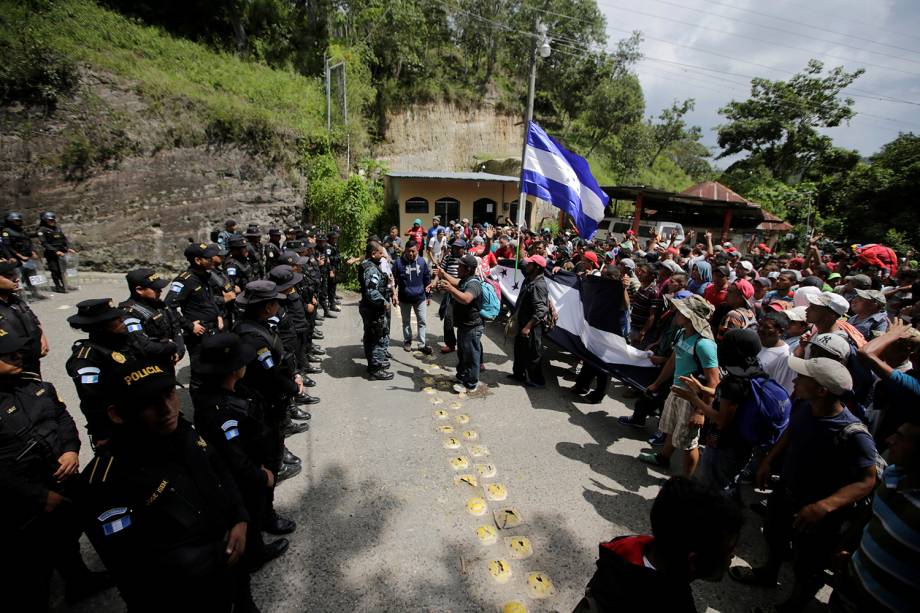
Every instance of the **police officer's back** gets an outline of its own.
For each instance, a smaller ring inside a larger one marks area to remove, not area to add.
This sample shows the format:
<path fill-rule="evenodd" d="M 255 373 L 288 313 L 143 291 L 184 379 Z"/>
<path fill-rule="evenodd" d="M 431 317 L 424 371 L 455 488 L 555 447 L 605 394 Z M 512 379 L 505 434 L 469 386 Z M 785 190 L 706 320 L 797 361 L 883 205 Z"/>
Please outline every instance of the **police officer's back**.
<path fill-rule="evenodd" d="M 249 517 L 232 475 L 216 453 L 179 414 L 179 401 L 175 391 L 175 378 L 171 368 L 154 361 L 132 360 L 112 375 L 114 407 L 109 415 L 114 427 L 112 438 L 83 471 L 84 492 L 79 501 L 86 533 L 113 576 L 130 611 L 206 611 L 255 610 L 249 591 L 249 576 L 241 563 Z"/>
<path fill-rule="evenodd" d="M 368 248 L 368 256 L 361 265 L 359 275 L 361 294 L 359 309 L 364 327 L 363 345 L 368 365 L 368 373 L 372 379 L 388 380 L 393 378 L 393 373 L 387 370 L 389 364 L 386 358 L 389 328 L 388 318 L 390 307 L 390 294 L 389 281 L 379 268 L 380 258 L 386 257 L 384 247 L 379 242 L 371 242 Z"/>

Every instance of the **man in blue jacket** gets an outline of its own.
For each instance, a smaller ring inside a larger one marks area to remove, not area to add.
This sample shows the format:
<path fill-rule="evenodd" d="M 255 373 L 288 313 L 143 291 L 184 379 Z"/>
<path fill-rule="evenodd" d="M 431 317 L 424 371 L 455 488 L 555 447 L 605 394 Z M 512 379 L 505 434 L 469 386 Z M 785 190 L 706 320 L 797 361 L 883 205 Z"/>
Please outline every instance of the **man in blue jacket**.
<path fill-rule="evenodd" d="M 411 312 L 415 312 L 419 345 L 418 349 L 428 356 L 433 351 L 426 343 L 426 326 L 427 306 L 430 302 L 429 296 L 431 281 L 431 274 L 427 262 L 422 258 L 418 257 L 420 247 L 414 240 L 410 240 L 407 244 L 402 256 L 395 261 L 393 267 L 394 277 L 398 291 L 397 296 L 401 314 L 404 341 L 403 346 L 406 351 L 410 351 L 412 342 Z"/>

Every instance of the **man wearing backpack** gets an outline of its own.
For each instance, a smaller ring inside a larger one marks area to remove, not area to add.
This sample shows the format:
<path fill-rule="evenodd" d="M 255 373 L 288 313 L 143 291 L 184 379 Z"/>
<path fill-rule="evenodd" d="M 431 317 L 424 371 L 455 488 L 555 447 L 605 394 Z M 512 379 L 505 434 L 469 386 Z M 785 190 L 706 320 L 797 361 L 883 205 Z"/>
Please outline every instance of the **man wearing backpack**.
<path fill-rule="evenodd" d="M 513 371 L 509 377 L 524 384 L 528 387 L 545 388 L 545 379 L 542 367 L 542 341 L 546 319 L 549 312 L 548 301 L 548 291 L 544 275 L 546 263 L 544 256 L 535 255 L 524 259 L 525 283 L 519 295 L 516 306 L 516 315 L 518 323 L 518 331 L 515 337 Z"/>
<path fill-rule="evenodd" d="M 475 392 L 480 388 L 479 378 L 482 355 L 481 339 L 484 327 L 480 312 L 482 300 L 482 282 L 476 277 L 475 272 L 478 264 L 474 255 L 466 254 L 459 259 L 458 274 L 459 278 L 453 277 L 440 268 L 436 270 L 439 279 L 438 288 L 447 292 L 453 304 L 453 322 L 457 327 L 457 350 L 458 354 L 457 383 L 453 388 L 456 392 Z"/>
<path fill-rule="evenodd" d="M 798 375 L 794 383 L 794 394 L 797 400 L 788 427 L 758 468 L 756 482 L 760 488 L 766 487 L 771 474 L 779 472 L 781 481 L 774 485 L 768 503 L 764 534 L 768 547 L 768 558 L 765 565 L 756 568 L 732 567 L 728 573 L 735 581 L 775 589 L 780 566 L 792 547 L 795 582 L 789 599 L 777 607 L 777 611 L 796 612 L 803 610 L 824 583 L 823 572 L 840 542 L 841 526 L 850 518 L 855 504 L 870 495 L 877 480 L 877 451 L 869 432 L 845 406 L 840 398 L 853 387 L 852 377 L 845 366 L 829 358 L 802 359 L 790 356 L 789 365 Z"/>

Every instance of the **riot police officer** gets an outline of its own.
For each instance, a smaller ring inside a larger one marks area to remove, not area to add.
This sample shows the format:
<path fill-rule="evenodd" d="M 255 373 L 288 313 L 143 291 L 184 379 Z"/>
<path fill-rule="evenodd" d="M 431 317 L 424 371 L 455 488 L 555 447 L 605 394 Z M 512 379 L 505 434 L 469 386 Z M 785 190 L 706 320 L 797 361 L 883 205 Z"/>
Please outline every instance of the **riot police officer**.
<path fill-rule="evenodd" d="M 38 318 L 24 301 L 18 296 L 19 282 L 19 274 L 17 266 L 14 262 L 0 262 L 0 326 L 13 332 L 18 336 L 27 339 L 25 346 L 20 350 L 25 371 L 41 375 L 40 360 L 48 351 L 48 342 Z"/>
<path fill-rule="evenodd" d="M 262 530 L 275 534 L 292 532 L 295 526 L 294 522 L 278 517 L 278 521 L 271 521 L 272 490 L 282 480 L 300 472 L 300 464 L 294 464 L 276 474 L 268 467 L 273 434 L 264 420 L 264 412 L 259 402 L 250 398 L 241 382 L 247 366 L 255 357 L 254 348 L 242 342 L 238 335 L 226 331 L 203 340 L 199 368 L 203 378 L 202 385 L 193 396 L 195 428 L 222 458 L 236 480 L 250 517 L 248 525 L 246 559 L 249 570 L 254 570 L 287 551 L 290 542 L 282 538 L 266 544 L 262 536 Z"/>
<path fill-rule="evenodd" d="M 41 214 L 37 235 L 44 253 L 44 257 L 54 285 L 54 292 L 63 293 L 67 291 L 64 279 L 65 272 L 63 258 L 69 253 L 76 253 L 69 247 L 69 243 L 65 235 L 58 226 L 55 213 L 47 211 Z"/>
<path fill-rule="evenodd" d="M 364 328 L 363 342 L 369 376 L 375 380 L 390 380 L 395 376 L 388 370 L 389 362 L 386 357 L 389 340 L 389 318 L 391 303 L 389 281 L 379 268 L 379 262 L 387 255 L 384 248 L 378 241 L 371 241 L 368 245 L 367 258 L 361 263 L 359 275 L 361 294 L 359 309 Z"/>
<path fill-rule="evenodd" d="M 174 312 L 166 307 L 160 298 L 161 291 L 170 283 L 152 269 L 142 268 L 127 272 L 126 279 L 130 294 L 128 298 L 117 307 L 125 313 L 124 321 L 128 333 L 145 355 L 162 357 L 177 362 L 184 356 L 185 350 L 181 327 Z"/>
<path fill-rule="evenodd" d="M 90 573 L 82 559 L 79 545 L 80 525 L 71 503 L 79 462 L 80 443 L 76 425 L 51 383 L 43 382 L 38 375 L 25 371 L 21 353 L 30 339 L 7 327 L 0 327 L 0 491 L 0 540 L 3 544 L 0 569 L 6 589 L 3 596 L 4 607 L 11 611 L 47 611 L 51 571 L 57 567 L 66 581 L 66 599 L 73 603 L 112 584 L 106 573 Z"/>
<path fill-rule="evenodd" d="M 65 364 L 66 371 L 73 380 L 80 400 L 80 407 L 87 420 L 87 429 L 94 446 L 102 445 L 110 438 L 112 426 L 106 413 L 111 403 L 110 390 L 104 384 L 105 375 L 131 358 L 135 359 L 142 354 L 131 341 L 123 320 L 124 314 L 121 310 L 113 307 L 110 298 L 84 300 L 77 305 L 78 312 L 67 319 L 71 327 L 88 333 L 88 338 L 76 341 L 72 347 L 72 354 Z"/>
<path fill-rule="evenodd" d="M 191 384 L 194 388 L 197 384 L 196 371 L 198 354 L 202 338 L 215 333 L 224 327 L 223 317 L 215 299 L 210 272 L 213 267 L 213 257 L 219 254 L 220 250 L 217 244 L 194 243 L 185 248 L 184 254 L 189 263 L 188 269 L 177 276 L 171 284 L 164 301 L 167 307 L 173 310 L 182 328 L 186 347 L 191 363 Z"/>
<path fill-rule="evenodd" d="M 240 560 L 245 553 L 249 517 L 233 477 L 211 446 L 181 416 L 173 368 L 155 361 L 133 359 L 124 363 L 105 383 L 112 388 L 113 404 L 106 413 L 112 424 L 112 438 L 82 472 L 83 491 L 78 504 L 86 534 L 111 573 L 131 612 L 194 611 L 257 611 L 249 590 L 249 573 Z"/>
<path fill-rule="evenodd" d="M 31 279 L 37 272 L 35 261 L 36 254 L 31 240 L 24 230 L 24 221 L 20 212 L 11 211 L 5 215 L 3 228 L 0 232 L 4 246 L 12 255 L 18 264 L 22 281 L 31 294 L 33 300 L 40 300 L 47 299 L 33 284 Z"/>

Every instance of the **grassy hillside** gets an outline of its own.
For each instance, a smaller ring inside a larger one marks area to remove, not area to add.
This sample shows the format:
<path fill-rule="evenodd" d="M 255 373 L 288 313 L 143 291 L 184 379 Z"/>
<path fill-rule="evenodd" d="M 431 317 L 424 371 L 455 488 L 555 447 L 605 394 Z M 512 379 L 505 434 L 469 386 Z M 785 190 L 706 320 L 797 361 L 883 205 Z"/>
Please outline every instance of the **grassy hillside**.
<path fill-rule="evenodd" d="M 275 152 L 281 144 L 325 139 L 324 96 L 319 80 L 245 61 L 228 54 L 215 52 L 195 43 L 173 37 L 156 28 L 148 27 L 105 9 L 88 0 L 60 0 L 53 2 L 0 0 L 0 47 L 7 65 L 3 74 L 5 90 L 11 80 L 33 78 L 36 72 L 34 64 L 50 52 L 66 60 L 128 79 L 153 110 L 164 116 L 174 115 L 177 107 L 194 119 L 188 122 L 188 134 L 176 134 L 177 141 L 235 142 L 258 151 Z"/>

